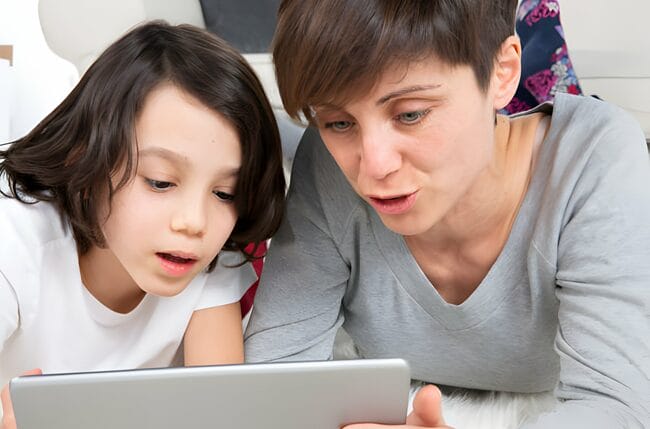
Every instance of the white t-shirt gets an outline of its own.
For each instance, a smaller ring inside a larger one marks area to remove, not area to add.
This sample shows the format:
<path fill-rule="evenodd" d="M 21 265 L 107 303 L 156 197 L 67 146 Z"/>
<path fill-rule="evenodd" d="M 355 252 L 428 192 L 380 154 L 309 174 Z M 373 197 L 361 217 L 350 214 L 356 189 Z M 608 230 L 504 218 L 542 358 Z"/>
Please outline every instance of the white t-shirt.
<path fill-rule="evenodd" d="M 222 252 L 217 267 L 210 273 L 199 274 L 179 295 L 172 297 L 146 296 L 136 308 L 127 314 L 116 313 L 103 305 L 90 294 L 81 282 L 76 247 L 71 230 L 51 204 L 40 202 L 31 206 L 12 199 L 0 197 L 0 387 L 5 385 L 11 378 L 29 369 L 40 368 L 46 373 L 69 372 L 168 366 L 179 363 L 180 348 L 185 331 L 194 310 L 237 302 L 257 277 L 249 263 L 237 268 L 224 267 L 241 261 L 242 256 L 235 252 Z"/>

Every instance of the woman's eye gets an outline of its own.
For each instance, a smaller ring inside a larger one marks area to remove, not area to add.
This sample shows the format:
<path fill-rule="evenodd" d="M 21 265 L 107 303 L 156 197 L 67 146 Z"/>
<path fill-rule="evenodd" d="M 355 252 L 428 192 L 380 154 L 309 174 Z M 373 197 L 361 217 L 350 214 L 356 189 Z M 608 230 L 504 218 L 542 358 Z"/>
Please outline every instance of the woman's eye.
<path fill-rule="evenodd" d="M 235 196 L 231 194 L 221 191 L 216 191 L 215 190 L 214 195 L 221 200 L 226 202 L 230 202 L 234 200 Z"/>
<path fill-rule="evenodd" d="M 402 113 L 397 116 L 398 120 L 402 123 L 407 125 L 414 124 L 420 121 L 428 112 L 428 110 L 421 110 L 419 111 L 415 111 Z"/>
<path fill-rule="evenodd" d="M 151 179 L 145 178 L 145 180 L 150 187 L 155 191 L 164 191 L 174 186 L 174 184 L 170 182 Z"/>
<path fill-rule="evenodd" d="M 333 130 L 337 132 L 340 132 L 348 130 L 352 125 L 353 124 L 349 121 L 331 121 L 333 122 L 328 122 L 325 124 L 325 128 L 328 128 Z"/>

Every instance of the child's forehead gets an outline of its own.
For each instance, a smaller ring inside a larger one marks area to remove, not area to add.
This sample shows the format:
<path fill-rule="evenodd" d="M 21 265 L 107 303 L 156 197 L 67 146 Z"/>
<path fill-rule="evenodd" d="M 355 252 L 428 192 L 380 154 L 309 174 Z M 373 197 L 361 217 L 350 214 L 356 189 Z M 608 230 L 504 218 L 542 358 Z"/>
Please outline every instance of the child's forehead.
<path fill-rule="evenodd" d="M 159 131 L 175 131 L 173 125 L 183 120 L 190 126 L 193 118 L 195 127 L 208 122 L 215 126 L 215 122 L 222 128 L 235 128 L 229 119 L 221 112 L 215 108 L 208 105 L 181 87 L 170 83 L 156 86 L 146 96 L 143 104 L 135 119 L 136 132 L 148 131 L 152 132 Z"/>
<path fill-rule="evenodd" d="M 140 114 L 141 117 L 146 113 L 153 113 L 167 110 L 171 108 L 186 105 L 208 110 L 210 108 L 185 89 L 171 82 L 164 82 L 154 87 L 145 95 Z"/>
<path fill-rule="evenodd" d="M 158 159 L 179 165 L 205 166 L 207 171 L 217 165 L 239 166 L 240 162 L 241 142 L 238 130 L 229 119 L 219 112 L 208 107 L 192 95 L 173 85 L 165 85 L 151 91 L 135 124 L 135 146 L 139 158 L 147 158 Z"/>

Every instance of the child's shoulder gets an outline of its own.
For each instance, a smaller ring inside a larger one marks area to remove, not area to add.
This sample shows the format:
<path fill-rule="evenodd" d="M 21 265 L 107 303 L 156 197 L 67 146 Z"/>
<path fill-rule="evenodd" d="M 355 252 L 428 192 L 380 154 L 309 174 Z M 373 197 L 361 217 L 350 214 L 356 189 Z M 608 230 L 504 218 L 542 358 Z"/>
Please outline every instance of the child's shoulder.
<path fill-rule="evenodd" d="M 46 202 L 38 202 L 31 204 L 24 203 L 14 198 L 0 197 L 0 234 L 3 244 L 0 248 L 0 264 L 33 255 L 50 242 L 63 239 L 72 239 L 71 230 L 53 205 Z"/>
<path fill-rule="evenodd" d="M 3 237 L 17 234 L 22 237 L 28 238 L 37 238 L 44 241 L 48 241 L 59 238 L 67 234 L 69 229 L 68 225 L 63 219 L 58 210 L 50 203 L 41 201 L 32 203 L 22 202 L 14 198 L 0 197 L 0 229 Z"/>

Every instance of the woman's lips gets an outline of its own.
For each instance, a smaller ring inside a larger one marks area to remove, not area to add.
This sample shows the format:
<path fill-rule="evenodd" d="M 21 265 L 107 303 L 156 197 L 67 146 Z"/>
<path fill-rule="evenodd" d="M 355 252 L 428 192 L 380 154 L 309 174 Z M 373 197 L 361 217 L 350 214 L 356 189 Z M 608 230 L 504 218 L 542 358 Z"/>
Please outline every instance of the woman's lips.
<path fill-rule="evenodd" d="M 402 214 L 410 210 L 413 206 L 416 200 L 417 195 L 417 191 L 412 193 L 390 198 L 369 197 L 369 202 L 377 212 L 384 214 L 395 215 Z"/>

